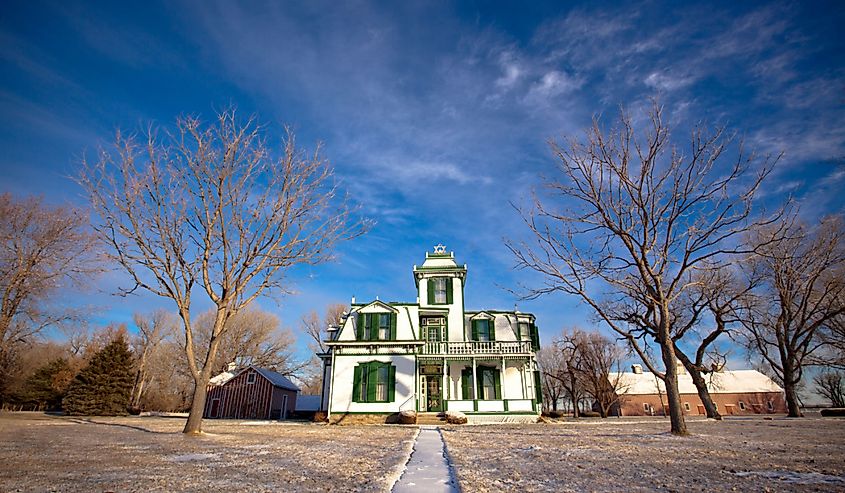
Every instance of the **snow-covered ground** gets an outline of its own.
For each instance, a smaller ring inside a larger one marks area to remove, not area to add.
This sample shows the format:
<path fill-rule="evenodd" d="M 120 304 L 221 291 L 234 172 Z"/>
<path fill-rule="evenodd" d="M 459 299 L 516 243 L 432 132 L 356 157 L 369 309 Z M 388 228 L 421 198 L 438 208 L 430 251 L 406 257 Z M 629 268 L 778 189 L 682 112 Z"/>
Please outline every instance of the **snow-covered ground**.
<path fill-rule="evenodd" d="M 686 491 L 715 492 L 719 491 L 766 492 L 795 491 L 845 491 L 845 419 L 834 418 L 776 419 L 727 419 L 723 422 L 695 419 L 688 422 L 692 436 L 681 438 L 668 434 L 669 424 L 665 418 L 609 419 L 550 424 L 524 425 L 492 425 L 443 429 L 443 435 L 463 490 L 476 492 L 499 491 Z"/>
<path fill-rule="evenodd" d="M 180 432 L 185 419 L 152 417 L 92 418 L 93 423 L 80 419 L 31 413 L 0 413 L 0 491 L 135 492 L 219 491 L 224 492 L 295 491 L 384 491 L 394 482 L 406 460 L 417 428 L 388 426 L 355 426 L 339 427 L 307 424 L 291 425 L 279 424 L 247 425 L 234 421 L 204 421 L 205 437 L 185 437 Z"/>
<path fill-rule="evenodd" d="M 206 493 L 210 491 L 386 491 L 401 472 L 418 428 L 410 426 L 337 426 L 205 420 L 205 436 L 194 438 L 180 434 L 185 419 L 154 417 L 94 418 L 90 420 L 30 413 L 0 413 L 0 491 L 194 491 Z M 727 419 L 721 423 L 697 419 L 688 423 L 693 436 L 681 438 L 668 434 L 668 421 L 663 418 L 593 419 L 552 424 L 468 425 L 444 427 L 442 433 L 463 492 L 505 491 L 771 491 L 845 491 L 845 418 L 773 419 Z"/>

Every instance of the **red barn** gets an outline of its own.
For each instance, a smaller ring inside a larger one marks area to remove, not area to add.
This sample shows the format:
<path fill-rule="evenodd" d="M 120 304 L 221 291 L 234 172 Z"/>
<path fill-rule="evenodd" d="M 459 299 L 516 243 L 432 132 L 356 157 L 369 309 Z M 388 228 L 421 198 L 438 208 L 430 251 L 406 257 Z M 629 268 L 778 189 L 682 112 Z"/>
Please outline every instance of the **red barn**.
<path fill-rule="evenodd" d="M 209 383 L 204 418 L 255 419 L 274 420 L 287 418 L 294 412 L 297 395 L 300 389 L 286 377 L 274 371 L 253 366 L 249 366 L 239 370 L 230 370 L 214 377 Z"/>
<path fill-rule="evenodd" d="M 710 395 L 721 415 L 739 415 L 785 413 L 787 411 L 782 389 L 767 376 L 755 370 L 725 370 L 710 373 L 705 376 Z M 648 415 L 664 415 L 667 402 L 664 383 L 648 372 L 643 372 L 641 365 L 633 365 L 633 372 L 621 373 L 619 378 L 620 386 L 618 391 L 621 397 L 621 415 L 627 416 Z M 678 384 L 683 414 L 688 415 L 705 415 L 704 407 L 698 396 L 697 390 L 690 376 L 683 367 L 679 366 Z M 620 412 L 618 404 L 610 414 L 614 415 Z"/>

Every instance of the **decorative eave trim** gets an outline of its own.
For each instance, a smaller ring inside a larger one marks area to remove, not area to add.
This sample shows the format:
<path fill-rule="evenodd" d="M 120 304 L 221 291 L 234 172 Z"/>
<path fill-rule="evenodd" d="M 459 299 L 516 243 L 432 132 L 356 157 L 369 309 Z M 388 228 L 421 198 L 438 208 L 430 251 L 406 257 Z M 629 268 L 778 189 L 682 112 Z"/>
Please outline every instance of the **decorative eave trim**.
<path fill-rule="evenodd" d="M 425 341 L 419 340 L 397 340 L 393 341 L 385 340 L 381 340 L 359 341 L 352 340 L 348 341 L 333 341 L 324 343 L 328 346 L 350 346 L 354 347 L 365 346 L 393 346 L 414 345 L 421 346 L 425 344 Z"/>
<path fill-rule="evenodd" d="M 384 302 L 380 300 L 375 300 L 359 307 L 355 312 L 360 312 L 360 310 L 373 306 L 379 306 L 388 310 L 395 313 L 399 312 L 398 308 L 395 307 L 388 303 Z"/>

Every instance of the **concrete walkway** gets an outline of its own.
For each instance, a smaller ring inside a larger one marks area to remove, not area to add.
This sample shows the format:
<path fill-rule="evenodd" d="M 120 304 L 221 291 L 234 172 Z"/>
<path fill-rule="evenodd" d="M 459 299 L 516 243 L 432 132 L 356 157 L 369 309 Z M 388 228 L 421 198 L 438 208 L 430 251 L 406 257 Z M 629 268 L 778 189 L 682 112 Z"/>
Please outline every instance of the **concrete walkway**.
<path fill-rule="evenodd" d="M 438 428 L 434 426 L 422 426 L 414 446 L 413 451 L 402 475 L 392 489 L 393 493 L 415 492 L 458 493 L 458 489 L 446 457 L 445 446 Z"/>

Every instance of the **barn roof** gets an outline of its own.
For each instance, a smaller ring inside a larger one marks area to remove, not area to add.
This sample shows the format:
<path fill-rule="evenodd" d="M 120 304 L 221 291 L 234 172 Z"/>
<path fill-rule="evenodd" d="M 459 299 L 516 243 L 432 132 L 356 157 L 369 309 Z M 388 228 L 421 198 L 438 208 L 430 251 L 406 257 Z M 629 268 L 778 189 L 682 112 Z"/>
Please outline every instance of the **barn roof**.
<path fill-rule="evenodd" d="M 300 388 L 283 375 L 274 371 L 268 369 L 251 366 L 248 368 L 252 368 L 272 383 L 273 385 L 284 389 L 296 391 L 300 391 Z"/>
<path fill-rule="evenodd" d="M 300 388 L 285 376 L 275 371 L 250 365 L 250 366 L 234 371 L 229 371 L 223 372 L 211 378 L 208 384 L 218 386 L 223 385 L 244 371 L 251 368 L 268 380 L 273 385 L 287 390 L 300 391 Z"/>
<path fill-rule="evenodd" d="M 782 388 L 767 376 L 756 370 L 740 370 L 726 371 L 708 373 L 705 377 L 709 391 L 714 394 L 731 393 L 747 393 L 782 392 Z M 665 393 L 665 386 L 662 380 L 657 379 L 651 372 L 636 373 L 630 372 L 624 372 L 616 375 L 620 375 L 620 381 L 621 393 L 627 395 L 647 395 Z M 696 394 L 697 390 L 690 375 L 686 373 L 678 374 L 679 393 L 684 394 Z"/>

